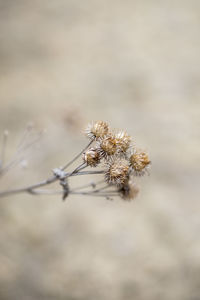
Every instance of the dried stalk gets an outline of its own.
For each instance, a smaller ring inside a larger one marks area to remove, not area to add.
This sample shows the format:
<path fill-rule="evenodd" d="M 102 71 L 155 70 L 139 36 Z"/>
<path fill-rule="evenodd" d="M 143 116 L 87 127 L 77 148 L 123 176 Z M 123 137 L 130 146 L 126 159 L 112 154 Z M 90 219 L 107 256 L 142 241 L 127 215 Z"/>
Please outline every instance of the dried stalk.
<path fill-rule="evenodd" d="M 136 148 L 130 149 L 131 145 L 131 138 L 126 132 L 122 131 L 117 133 L 113 133 L 106 122 L 100 121 L 88 125 L 86 132 L 90 142 L 69 162 L 60 168 L 53 169 L 53 175 L 50 177 L 37 183 L 18 188 L 0 191 L 0 197 L 24 193 L 28 193 L 34 195 L 62 195 L 63 200 L 70 195 L 79 195 L 105 197 L 110 200 L 112 197 L 119 196 L 126 201 L 132 199 L 138 194 L 138 189 L 133 181 L 133 176 L 141 176 L 147 173 L 150 162 L 147 153 Z M 9 163 L 4 164 L 5 152 L 7 140 L 7 133 L 4 132 L 1 150 L 0 177 L 5 174 L 22 160 L 24 155 L 24 151 L 28 149 L 40 139 L 41 134 L 35 139 L 26 144 L 26 139 L 33 127 L 29 126 L 25 131 L 18 145 L 16 153 Z M 67 180 L 71 177 L 87 175 L 100 175 L 104 175 L 104 179 L 99 181 L 87 184 L 71 189 Z M 57 181 L 59 182 L 62 188 L 61 190 L 41 189 L 50 185 Z M 83 161 L 71 172 L 64 171 L 81 157 Z M 82 171 L 88 167 L 96 168 L 100 165 L 104 160 L 104 168 L 100 170 L 96 169 L 92 170 Z M 100 186 L 103 182 L 104 186 Z M 95 146 L 91 147 L 92 143 Z"/>

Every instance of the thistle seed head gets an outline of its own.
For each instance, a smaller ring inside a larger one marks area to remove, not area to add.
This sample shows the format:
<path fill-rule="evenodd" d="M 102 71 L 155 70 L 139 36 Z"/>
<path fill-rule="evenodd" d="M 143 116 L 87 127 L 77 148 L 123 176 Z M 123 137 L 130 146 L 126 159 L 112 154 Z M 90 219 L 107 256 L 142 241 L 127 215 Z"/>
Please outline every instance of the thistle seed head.
<path fill-rule="evenodd" d="M 129 174 L 129 164 L 127 160 L 123 159 L 121 159 L 117 157 L 118 158 L 113 159 L 112 161 L 108 162 L 108 169 L 106 170 L 105 177 L 106 182 L 110 184 L 114 184 L 118 186 L 124 185 L 128 180 Z"/>
<path fill-rule="evenodd" d="M 116 154 L 117 150 L 117 143 L 116 139 L 113 135 L 109 134 L 111 135 L 106 136 L 102 139 L 99 141 L 98 145 L 99 151 L 101 155 L 103 158 L 107 159 L 113 155 Z"/>
<path fill-rule="evenodd" d="M 100 121 L 96 121 L 96 122 L 88 124 L 88 125 L 85 131 L 87 136 L 91 139 L 97 139 L 102 138 L 106 135 L 108 134 L 109 128 L 108 124 L 106 122 Z"/>
<path fill-rule="evenodd" d="M 126 152 L 128 149 L 130 145 L 131 141 L 131 137 L 124 131 L 121 131 L 119 132 L 115 135 L 117 147 L 119 151 L 119 152 L 126 153 Z"/>
<path fill-rule="evenodd" d="M 100 163 L 100 159 L 101 159 L 99 151 L 95 148 L 91 148 L 89 149 L 85 152 L 83 154 L 83 159 L 84 161 L 88 166 L 95 167 Z"/>
<path fill-rule="evenodd" d="M 147 168 L 150 164 L 151 163 L 149 159 L 148 154 L 144 151 L 137 149 L 136 148 L 130 157 L 130 166 L 131 166 L 133 170 L 135 175 L 140 176 L 144 175 L 147 170 Z"/>
<path fill-rule="evenodd" d="M 119 193 L 120 195 L 123 200 L 130 201 L 134 199 L 135 199 L 135 198 L 138 194 L 139 193 L 139 189 L 137 185 L 131 180 L 128 181 L 130 182 L 128 182 L 121 187 L 120 186 Z"/>

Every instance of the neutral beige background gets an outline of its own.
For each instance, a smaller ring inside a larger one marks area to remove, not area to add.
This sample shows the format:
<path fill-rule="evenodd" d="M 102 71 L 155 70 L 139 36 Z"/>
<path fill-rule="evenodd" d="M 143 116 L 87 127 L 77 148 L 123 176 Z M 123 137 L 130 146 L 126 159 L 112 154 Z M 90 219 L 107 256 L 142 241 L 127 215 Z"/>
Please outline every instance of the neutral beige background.
<path fill-rule="evenodd" d="M 21 195 L 0 199 L 0 299 L 71 299 L 81 299 L 192 300 L 200 300 L 200 206 L 199 202 L 200 122 L 200 2 L 196 0 L 149 1 L 61 0 L 54 1 L 0 0 L 0 130 L 9 129 L 9 136 L 6 160 L 11 156 L 27 123 L 33 121 L 38 130 L 46 128 L 46 133 L 38 148 L 33 151 L 26 170 L 14 169 L 1 182 L 1 189 L 20 186 L 48 177 L 53 167 L 59 167 L 84 147 L 87 142 L 81 131 L 88 121 L 98 119 L 107 120 L 112 127 L 126 129 L 134 138 L 135 143 L 149 151 L 152 162 L 151 176 L 140 180 L 141 191 L 136 201 L 127 204 L 119 200 L 111 201 L 97 198 L 71 197 L 64 203 L 56 196 L 35 197 L 30 195 Z"/>

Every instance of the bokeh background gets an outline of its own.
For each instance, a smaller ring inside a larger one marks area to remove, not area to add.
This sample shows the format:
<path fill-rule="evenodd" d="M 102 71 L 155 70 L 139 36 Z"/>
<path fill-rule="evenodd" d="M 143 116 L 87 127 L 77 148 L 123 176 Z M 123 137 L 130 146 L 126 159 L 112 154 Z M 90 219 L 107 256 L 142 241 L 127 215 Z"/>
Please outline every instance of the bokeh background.
<path fill-rule="evenodd" d="M 34 122 L 36 130 L 47 130 L 38 146 L 33 149 L 26 168 L 13 168 L 0 182 L 1 189 L 17 187 L 46 178 L 51 174 L 51 169 L 64 164 L 84 147 L 87 142 L 82 130 L 89 120 L 107 120 L 112 127 L 126 129 L 134 138 L 135 144 L 149 151 L 152 162 L 151 176 L 139 180 L 141 191 L 136 200 L 129 203 L 117 199 L 113 201 L 97 198 L 72 196 L 63 203 L 59 196 L 42 196 L 20 195 L 0 199 L 0 300 L 64 299 L 155 300 L 200 300 L 200 205 L 199 201 L 200 121 L 200 4 L 198 0 L 149 1 L 131 0 L 102 1 L 60 0 L 33 0 L 0 0 L 0 131 L 9 130 L 5 160 L 11 159 L 21 136 L 28 122 Z"/>

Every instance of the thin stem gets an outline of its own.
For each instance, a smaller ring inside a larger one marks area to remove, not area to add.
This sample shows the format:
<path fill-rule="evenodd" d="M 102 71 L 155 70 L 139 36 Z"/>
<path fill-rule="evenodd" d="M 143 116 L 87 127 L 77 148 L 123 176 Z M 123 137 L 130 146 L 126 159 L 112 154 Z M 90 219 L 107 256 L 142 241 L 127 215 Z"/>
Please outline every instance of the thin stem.
<path fill-rule="evenodd" d="M 98 185 L 105 182 L 103 181 L 105 180 L 101 180 L 99 181 L 95 183 L 96 182 L 91 182 L 91 183 L 80 186 L 73 189 L 73 191 L 76 191 L 91 187 L 94 188 Z"/>
<path fill-rule="evenodd" d="M 60 179 L 58 176 L 54 175 L 54 176 L 35 184 L 20 188 L 13 189 L 2 191 L 0 193 L 0 197 L 6 196 L 8 195 L 21 193 L 25 192 L 33 194 L 39 193 L 42 191 L 38 190 L 37 191 L 35 190 L 39 188 L 50 184 Z M 68 173 L 65 174 L 65 178 L 73 176 L 84 175 L 91 175 L 102 174 L 106 172 L 104 170 L 96 171 L 80 171 L 87 167 L 88 166 L 84 163 L 83 163 L 72 172 Z M 30 146 L 37 141 L 32 142 L 27 145 L 23 145 L 24 141 L 25 138 L 28 132 L 28 129 L 24 134 L 22 139 L 18 147 L 18 153 L 30 147 Z M 4 167 L 0 172 L 1 175 L 8 171 L 11 167 L 21 161 L 22 160 L 18 158 L 14 160 L 13 160 Z M 93 143 L 93 139 L 79 154 L 75 156 L 73 160 L 70 161 L 70 162 L 60 169 L 62 171 L 71 165 L 75 160 L 79 158 L 84 151 Z"/>
<path fill-rule="evenodd" d="M 26 140 L 26 139 L 29 135 L 33 128 L 33 125 L 29 124 L 28 124 L 22 135 L 21 139 L 19 141 L 17 148 L 17 152 L 20 151 L 20 150 L 24 144 Z"/>
<path fill-rule="evenodd" d="M 82 170 L 87 167 L 87 164 L 86 163 L 82 163 L 82 164 L 78 166 L 78 167 L 73 170 L 75 171 L 73 171 L 66 176 L 69 177 L 76 173 L 77 173 L 81 170 Z"/>
<path fill-rule="evenodd" d="M 0 192 L 0 197 L 6 196 L 8 195 L 20 193 L 27 192 L 29 193 L 36 189 L 40 188 L 40 187 L 48 185 L 60 179 L 54 175 L 54 176 L 51 177 L 38 183 L 28 186 L 20 188 L 3 191 Z M 102 174 L 106 172 L 102 170 L 103 171 L 84 171 L 71 174 L 72 173 L 66 173 L 66 177 L 82 175 L 100 174 Z"/>
<path fill-rule="evenodd" d="M 86 151 L 89 146 L 93 143 L 93 139 L 92 141 L 90 141 L 88 145 L 78 154 L 69 162 L 63 167 L 62 166 L 61 170 L 65 170 L 66 169 L 74 162 L 85 152 L 83 151 Z"/>
<path fill-rule="evenodd" d="M 0 170 L 0 176 L 2 176 L 6 174 L 9 170 L 18 164 L 22 161 L 23 161 L 24 158 L 23 157 L 21 158 L 22 157 L 18 158 L 9 162 L 5 167 Z"/>
<path fill-rule="evenodd" d="M 63 194 L 63 191 L 57 190 L 40 189 L 31 191 L 30 189 L 29 193 L 35 195 L 33 194 L 38 195 L 58 195 Z M 81 192 L 77 193 L 70 191 L 69 190 L 69 194 L 85 195 L 94 196 L 101 196 L 105 197 L 106 196 L 117 196 L 118 194 L 113 192 L 112 194 L 110 193 L 103 193 L 95 194 L 88 192 Z"/>
<path fill-rule="evenodd" d="M 18 150 L 15 154 L 13 159 L 5 165 L 5 167 L 0 170 L 0 176 L 2 176 L 6 173 L 12 168 L 21 162 L 24 158 L 22 157 L 18 157 L 16 156 L 21 154 L 19 153 L 26 150 L 35 144 L 41 137 L 42 133 L 40 133 L 38 137 L 34 140 L 28 144 L 26 145 L 25 145 L 19 149 Z"/>
<path fill-rule="evenodd" d="M 91 175 L 104 174 L 105 172 L 105 170 L 102 170 L 98 171 L 84 171 L 76 173 L 74 173 L 70 176 L 86 175 Z"/>
<path fill-rule="evenodd" d="M 107 186 L 100 187 L 100 188 L 89 191 L 86 191 L 86 193 L 95 194 L 99 193 L 111 187 L 110 185 L 105 185 Z M 76 188 L 70 191 L 71 192 L 77 192 L 75 191 L 83 192 Z M 110 190 L 106 191 L 106 193 L 112 193 L 117 191 L 115 190 Z M 87 185 L 87 187 L 91 187 L 91 185 Z"/>
<path fill-rule="evenodd" d="M 18 149 L 17 153 L 16 154 L 20 153 L 21 152 L 26 150 L 35 144 L 40 140 L 43 133 L 44 132 L 40 132 L 39 134 L 38 132 L 38 135 L 34 140 Z"/>
<path fill-rule="evenodd" d="M 110 186 L 111 185 L 107 185 L 105 186 L 104 186 L 98 189 L 91 191 L 91 193 L 97 193 L 101 192 L 101 191 L 109 188 Z M 110 192 L 109 190 L 108 192 Z M 111 192 L 113 192 L 112 190 Z"/>
<path fill-rule="evenodd" d="M 48 179 L 32 185 L 20 188 L 13 189 L 0 192 L 0 197 L 7 196 L 7 195 L 16 194 L 20 193 L 27 192 L 29 193 L 38 188 L 52 183 L 58 179 L 54 176 L 52 176 L 52 177 Z"/>
<path fill-rule="evenodd" d="M 33 190 L 27 191 L 31 194 L 36 195 L 62 195 L 63 193 L 63 191 L 59 190 L 42 189 L 36 189 L 38 190 Z"/>
<path fill-rule="evenodd" d="M 70 194 L 81 195 L 93 196 L 98 197 L 98 196 L 101 197 L 107 197 L 114 196 L 118 196 L 118 193 L 114 193 L 110 194 L 112 193 L 107 194 L 109 193 L 103 193 L 95 194 L 88 192 L 70 192 Z"/>

